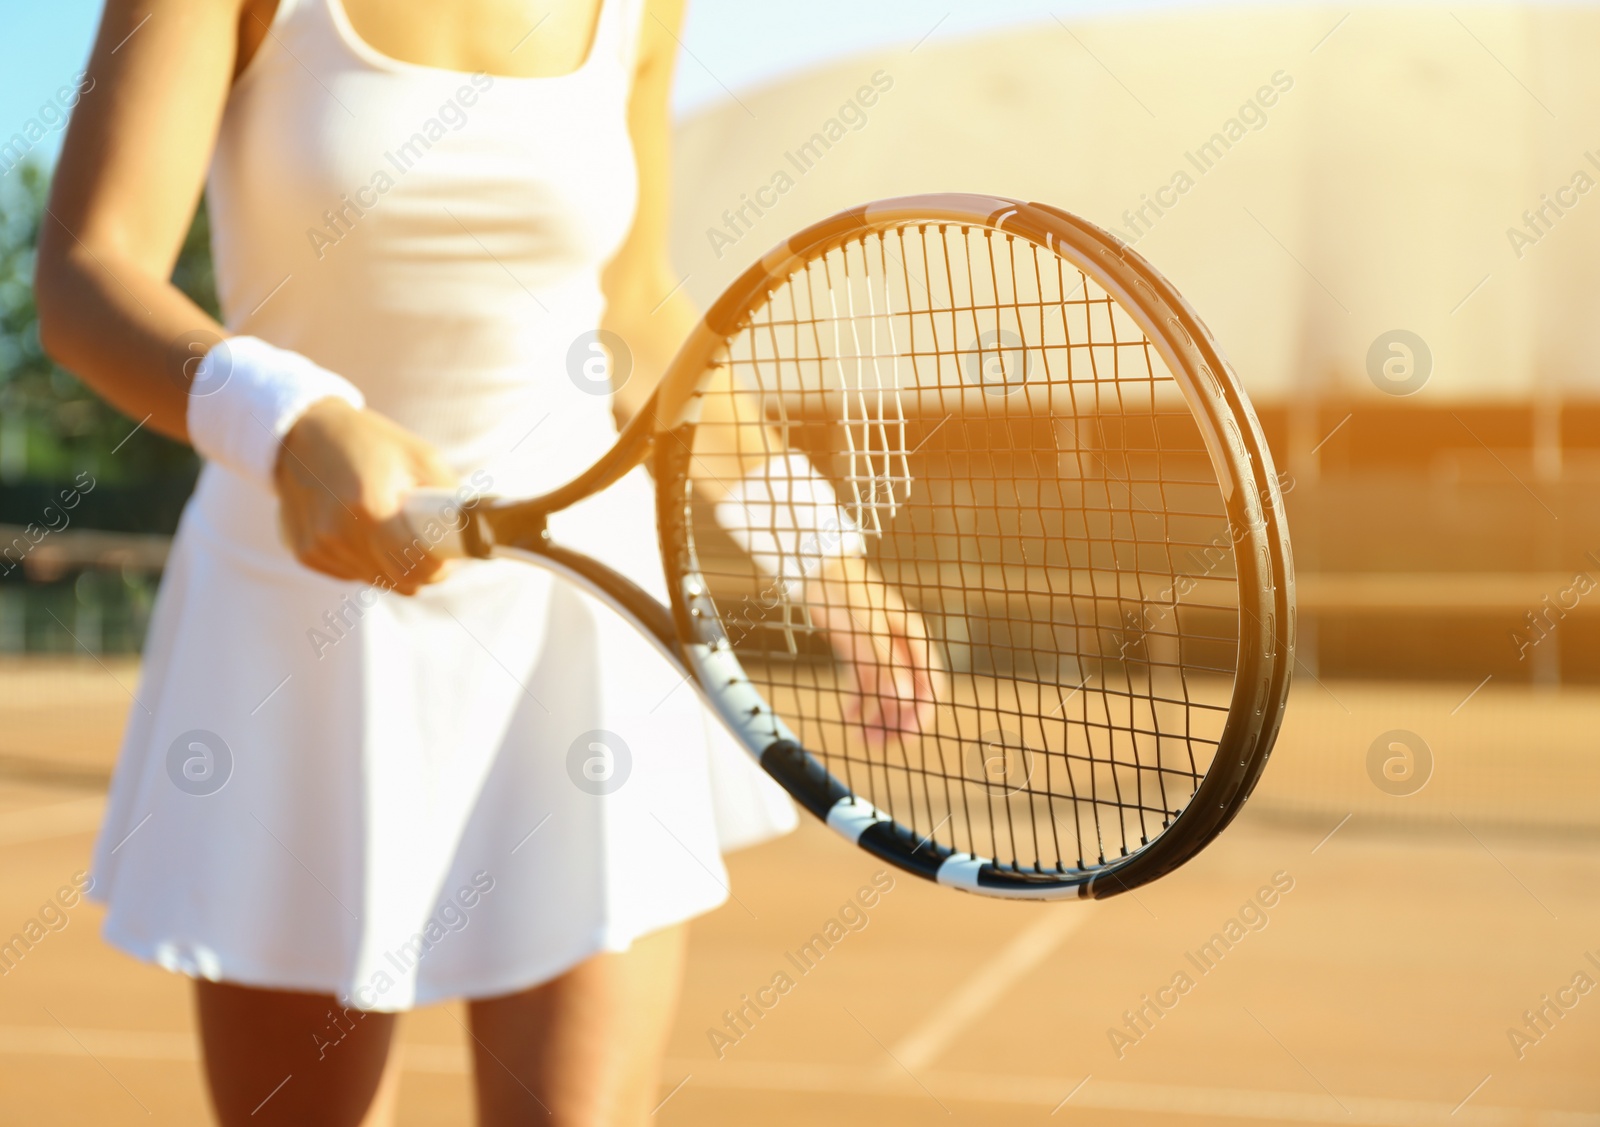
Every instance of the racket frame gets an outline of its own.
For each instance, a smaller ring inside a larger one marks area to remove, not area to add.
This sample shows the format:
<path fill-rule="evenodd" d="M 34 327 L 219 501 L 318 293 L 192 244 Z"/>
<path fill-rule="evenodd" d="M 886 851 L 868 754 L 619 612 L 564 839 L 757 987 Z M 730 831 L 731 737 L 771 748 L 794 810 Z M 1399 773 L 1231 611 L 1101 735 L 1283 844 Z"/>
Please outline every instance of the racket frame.
<path fill-rule="evenodd" d="M 1293 567 L 1279 481 L 1258 420 L 1225 354 L 1187 302 L 1146 259 L 1113 234 L 1058 208 L 1000 197 L 935 193 L 888 199 L 842 212 L 802 230 L 763 256 L 727 288 L 684 343 L 644 409 L 626 424 L 612 448 L 584 473 L 543 496 L 505 504 L 487 500 L 467 507 L 466 550 L 473 557 L 509 556 L 541 563 L 590 590 L 627 617 L 685 672 L 731 731 L 796 801 L 854 843 L 899 868 L 945 885 L 991 896 L 1031 899 L 1104 898 L 1151 882 L 1189 860 L 1228 826 L 1259 780 L 1281 723 L 1293 661 L 1295 614 Z M 850 791 L 799 743 L 740 668 L 697 567 L 689 527 L 687 474 L 700 400 L 697 393 L 717 367 L 722 349 L 773 290 L 805 263 L 876 230 L 939 225 L 986 228 L 1029 241 L 1060 255 L 1090 277 L 1132 317 L 1160 354 L 1199 428 L 1222 493 L 1233 545 L 1239 600 L 1239 650 L 1230 704 L 1213 762 L 1187 805 L 1148 843 L 1092 869 L 1018 870 L 920 838 Z M 546 517 L 612 485 L 641 463 L 649 465 L 656 479 L 658 536 L 669 579 L 670 609 L 611 568 L 551 542 Z"/>

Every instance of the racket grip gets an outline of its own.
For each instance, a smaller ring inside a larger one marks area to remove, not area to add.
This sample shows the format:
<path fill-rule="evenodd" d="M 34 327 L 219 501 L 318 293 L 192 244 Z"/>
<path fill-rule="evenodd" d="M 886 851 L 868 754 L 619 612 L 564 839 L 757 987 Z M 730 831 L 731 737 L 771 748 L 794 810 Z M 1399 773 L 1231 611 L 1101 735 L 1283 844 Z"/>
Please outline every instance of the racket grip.
<path fill-rule="evenodd" d="M 481 495 L 470 494 L 464 497 L 462 491 L 439 488 L 423 488 L 408 495 L 402 505 L 401 514 L 412 535 L 429 554 L 441 560 L 488 557 L 489 550 L 475 510 Z"/>

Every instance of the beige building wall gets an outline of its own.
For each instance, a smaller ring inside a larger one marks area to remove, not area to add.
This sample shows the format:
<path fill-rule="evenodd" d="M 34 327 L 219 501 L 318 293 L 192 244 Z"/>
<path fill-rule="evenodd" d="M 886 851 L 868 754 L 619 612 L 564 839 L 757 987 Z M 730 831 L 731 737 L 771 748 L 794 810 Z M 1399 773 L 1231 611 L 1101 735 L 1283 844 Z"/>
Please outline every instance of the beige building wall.
<path fill-rule="evenodd" d="M 806 223 L 866 199 L 928 191 L 967 190 L 1035 199 L 1069 209 L 1123 234 L 1178 284 L 1218 335 L 1253 395 L 1265 402 L 1305 389 L 1336 395 L 1380 395 L 1367 376 L 1367 351 L 1378 334 L 1400 327 L 1420 334 L 1434 353 L 1434 374 L 1420 395 L 1444 399 L 1523 398 L 1547 390 L 1600 396 L 1600 67 L 1600 10 L 1496 4 L 1450 10 L 1442 6 L 1259 8 L 1085 19 L 866 55 L 722 103 L 683 122 L 677 139 L 675 256 L 691 293 L 703 303 L 763 251 Z M 1595 186 L 1561 217 L 1547 209 L 1536 240 L 1514 249 L 1507 232 L 1584 172 Z M 1131 230 L 1125 216 L 1165 186 L 1176 206 Z M 833 142 L 814 160 L 788 158 L 833 119 Z M 1234 142 L 1212 160 L 1200 149 L 1232 119 Z M 761 215 L 749 206 L 730 232 L 723 213 L 765 198 Z M 1169 187 L 1181 171 L 1193 180 L 1186 193 Z"/>

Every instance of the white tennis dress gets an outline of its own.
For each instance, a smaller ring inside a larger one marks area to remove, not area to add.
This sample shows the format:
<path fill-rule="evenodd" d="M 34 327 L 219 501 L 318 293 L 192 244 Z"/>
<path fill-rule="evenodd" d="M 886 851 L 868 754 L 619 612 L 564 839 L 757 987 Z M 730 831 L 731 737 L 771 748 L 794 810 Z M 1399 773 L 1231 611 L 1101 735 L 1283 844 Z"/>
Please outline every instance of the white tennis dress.
<path fill-rule="evenodd" d="M 452 996 L 482 997 L 516 991 L 718 904 L 728 895 L 720 851 L 792 828 L 794 808 L 712 721 L 680 674 L 606 606 L 536 567 L 475 561 L 411 599 L 328 578 L 302 567 L 279 540 L 275 497 L 214 463 L 204 468 L 172 549 L 93 867 L 110 943 L 178 972 L 250 985 L 333 993 L 365 1009 L 396 1010 Z M 630 227 L 638 188 L 625 114 L 643 0 L 604 0 L 589 57 L 575 73 L 554 79 L 477 76 L 391 60 L 360 41 L 337 0 L 281 0 L 270 34 L 233 88 L 208 180 L 218 289 L 228 328 L 301 353 L 359 385 L 371 407 L 435 443 L 462 477 L 513 496 L 554 486 L 588 466 L 616 437 L 608 398 L 581 365 L 604 306 L 597 273 Z M 607 494 L 551 519 L 552 534 L 663 595 L 649 480 L 641 469 Z"/>

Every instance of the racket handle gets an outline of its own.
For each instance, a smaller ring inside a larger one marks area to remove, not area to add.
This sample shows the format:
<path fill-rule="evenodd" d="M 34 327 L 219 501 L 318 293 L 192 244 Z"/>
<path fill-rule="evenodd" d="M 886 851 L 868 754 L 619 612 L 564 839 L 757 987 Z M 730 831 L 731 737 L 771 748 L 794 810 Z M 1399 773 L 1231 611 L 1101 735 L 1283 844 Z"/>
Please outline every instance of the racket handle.
<path fill-rule="evenodd" d="M 424 488 L 412 492 L 403 503 L 401 513 L 413 537 L 433 556 L 440 559 L 486 558 L 489 554 L 489 545 L 481 529 L 479 517 L 475 510 L 482 495 L 463 495 L 463 491 L 438 488 Z"/>

